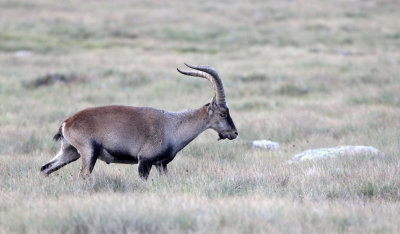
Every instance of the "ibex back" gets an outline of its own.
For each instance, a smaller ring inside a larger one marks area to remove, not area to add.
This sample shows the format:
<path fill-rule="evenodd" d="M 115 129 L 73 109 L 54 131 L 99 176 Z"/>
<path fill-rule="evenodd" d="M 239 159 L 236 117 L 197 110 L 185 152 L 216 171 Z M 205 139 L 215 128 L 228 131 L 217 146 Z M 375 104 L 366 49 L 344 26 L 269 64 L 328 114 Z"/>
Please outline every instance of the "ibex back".
<path fill-rule="evenodd" d="M 58 154 L 49 162 L 41 167 L 41 172 L 46 176 L 81 157 L 82 162 L 81 175 L 86 176 L 92 172 L 97 159 L 110 163 L 119 163 L 134 164 L 139 163 L 138 169 L 140 177 L 147 179 L 152 166 L 155 165 L 161 174 L 167 173 L 167 165 L 174 157 L 182 149 L 202 132 L 210 128 L 215 130 L 218 134 L 220 139 L 235 139 L 238 133 L 226 104 L 223 84 L 217 72 L 211 66 L 194 66 L 186 64 L 185 65 L 196 70 L 190 71 L 177 70 L 185 75 L 205 78 L 212 82 L 215 94 L 211 102 L 197 109 L 175 113 L 148 107 L 114 106 L 108 106 L 89 108 L 79 112 L 63 122 L 53 139 L 62 141 L 62 145 Z"/>

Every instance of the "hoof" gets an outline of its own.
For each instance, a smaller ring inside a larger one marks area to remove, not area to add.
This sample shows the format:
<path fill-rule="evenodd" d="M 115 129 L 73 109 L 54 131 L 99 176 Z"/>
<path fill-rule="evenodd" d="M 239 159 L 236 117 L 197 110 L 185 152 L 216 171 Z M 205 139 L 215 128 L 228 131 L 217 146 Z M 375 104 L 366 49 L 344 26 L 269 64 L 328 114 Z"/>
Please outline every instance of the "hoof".
<path fill-rule="evenodd" d="M 43 170 L 41 170 L 40 173 L 42 176 L 47 177 L 50 175 Z"/>

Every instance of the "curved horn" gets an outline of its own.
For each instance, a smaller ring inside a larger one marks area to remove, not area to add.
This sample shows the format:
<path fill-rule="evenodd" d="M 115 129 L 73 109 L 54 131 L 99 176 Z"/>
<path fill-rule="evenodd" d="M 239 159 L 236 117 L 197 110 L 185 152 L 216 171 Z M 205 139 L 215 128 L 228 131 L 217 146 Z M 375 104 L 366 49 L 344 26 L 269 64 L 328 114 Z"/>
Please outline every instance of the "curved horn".
<path fill-rule="evenodd" d="M 222 81 L 215 69 L 210 66 L 198 66 L 190 65 L 186 63 L 183 63 L 188 67 L 196 70 L 198 71 L 183 71 L 178 68 L 177 67 L 178 72 L 179 72 L 185 75 L 197 77 L 201 77 L 207 79 L 212 82 L 214 89 L 216 97 L 216 103 L 219 105 L 226 105 L 225 96 L 225 94 Z"/>

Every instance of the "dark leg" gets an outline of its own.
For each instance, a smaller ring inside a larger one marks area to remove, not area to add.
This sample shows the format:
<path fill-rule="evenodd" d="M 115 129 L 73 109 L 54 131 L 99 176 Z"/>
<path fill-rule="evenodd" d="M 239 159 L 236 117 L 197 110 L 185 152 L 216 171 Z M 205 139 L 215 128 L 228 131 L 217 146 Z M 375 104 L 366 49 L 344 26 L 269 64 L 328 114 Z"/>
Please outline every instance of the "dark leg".
<path fill-rule="evenodd" d="M 41 167 L 40 171 L 43 175 L 47 176 L 53 172 L 56 171 L 66 165 L 78 159 L 80 156 L 76 149 L 71 145 L 64 142 L 59 153 L 49 162 L 43 166 Z"/>
<path fill-rule="evenodd" d="M 142 179 L 147 180 L 148 177 L 152 166 L 152 164 L 146 161 L 139 161 L 139 164 L 138 169 L 139 175 Z"/>
<path fill-rule="evenodd" d="M 167 168 L 167 164 L 163 163 L 159 163 L 161 164 L 157 164 L 156 167 L 160 175 L 166 175 L 168 171 Z"/>

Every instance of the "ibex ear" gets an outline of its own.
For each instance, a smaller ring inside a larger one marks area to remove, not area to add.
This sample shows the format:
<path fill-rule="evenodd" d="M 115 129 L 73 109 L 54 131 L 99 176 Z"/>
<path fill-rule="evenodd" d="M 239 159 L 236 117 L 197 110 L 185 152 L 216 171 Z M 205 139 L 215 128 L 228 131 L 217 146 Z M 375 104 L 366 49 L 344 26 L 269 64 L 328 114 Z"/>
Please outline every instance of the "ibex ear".
<path fill-rule="evenodd" d="M 212 115 L 214 113 L 216 106 L 215 97 L 213 97 L 213 98 L 208 106 L 208 110 L 207 108 L 209 115 Z"/>

